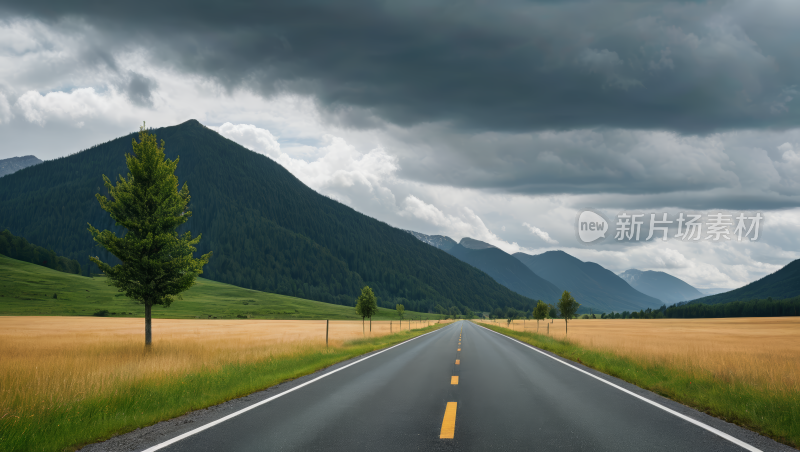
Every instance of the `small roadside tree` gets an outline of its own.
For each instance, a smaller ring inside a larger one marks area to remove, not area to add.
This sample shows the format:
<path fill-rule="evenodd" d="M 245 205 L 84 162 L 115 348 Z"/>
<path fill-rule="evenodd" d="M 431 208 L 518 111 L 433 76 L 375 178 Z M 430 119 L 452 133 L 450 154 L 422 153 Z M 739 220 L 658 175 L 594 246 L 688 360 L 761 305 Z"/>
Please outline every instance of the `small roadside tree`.
<path fill-rule="evenodd" d="M 565 290 L 562 295 L 558 303 L 558 307 L 560 314 L 565 320 L 565 335 L 568 331 L 568 320 L 572 319 L 575 315 L 580 305 L 569 292 Z"/>
<path fill-rule="evenodd" d="M 513 321 L 519 317 L 520 313 L 515 308 L 511 307 L 507 310 L 506 316 L 507 318 L 507 326 L 511 326 L 510 325 Z"/>
<path fill-rule="evenodd" d="M 401 323 L 404 317 L 404 313 L 405 309 L 403 304 L 397 304 L 396 306 L 396 310 L 398 315 L 400 317 Z"/>
<path fill-rule="evenodd" d="M 117 257 L 122 263 L 113 267 L 96 257 L 89 257 L 108 278 L 108 282 L 129 297 L 143 304 L 145 308 L 145 344 L 148 348 L 152 342 L 151 313 L 153 305 L 169 306 L 180 293 L 191 287 L 213 253 L 208 253 L 198 258 L 192 258 L 201 235 L 194 238 L 187 232 L 179 236 L 176 229 L 190 218 L 192 212 L 187 210 L 190 197 L 187 183 L 178 191 L 178 180 L 174 173 L 180 158 L 171 161 L 165 158 L 163 139 L 159 145 L 155 135 L 149 134 L 142 124 L 139 135 L 139 143 L 134 139 L 132 145 L 134 155 L 125 154 L 129 174 L 127 179 L 120 175 L 115 186 L 104 174 L 103 180 L 111 199 L 99 194 L 95 194 L 102 208 L 109 213 L 115 224 L 127 230 L 121 238 L 109 230 L 100 231 L 89 224 L 89 229 L 95 242 Z"/>
<path fill-rule="evenodd" d="M 371 319 L 378 311 L 376 298 L 371 288 L 366 285 L 362 290 L 361 294 L 356 301 L 356 305 L 355 308 L 358 315 L 362 316 L 362 332 L 364 332 L 364 318 L 370 318 L 370 332 L 371 330 Z"/>
<path fill-rule="evenodd" d="M 536 306 L 533 311 L 533 316 L 537 321 L 537 334 L 539 327 L 539 321 L 545 319 L 549 312 L 550 308 L 547 304 L 540 300 L 539 300 Z"/>

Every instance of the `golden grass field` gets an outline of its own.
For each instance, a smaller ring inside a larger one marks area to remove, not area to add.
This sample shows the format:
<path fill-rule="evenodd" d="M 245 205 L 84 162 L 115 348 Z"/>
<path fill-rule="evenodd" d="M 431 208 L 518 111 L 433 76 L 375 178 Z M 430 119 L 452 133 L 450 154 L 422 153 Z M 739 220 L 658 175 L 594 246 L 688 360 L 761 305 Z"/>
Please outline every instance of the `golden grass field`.
<path fill-rule="evenodd" d="M 134 382 L 171 380 L 198 371 L 215 369 L 233 363 L 244 363 L 296 354 L 301 355 L 317 350 L 325 350 L 325 320 L 207 320 L 153 319 L 153 345 L 150 353 L 144 354 L 144 320 L 140 318 L 48 317 L 20 317 L 0 317 L 0 419 L 25 406 L 25 411 L 32 411 L 31 403 L 42 404 L 39 408 L 69 405 L 86 397 L 112 393 L 117 388 Z M 399 321 L 373 321 L 371 334 L 366 321 L 366 335 L 362 335 L 362 321 L 330 321 L 330 347 L 335 348 L 352 339 L 383 336 L 398 331 Z M 414 329 L 426 326 L 428 321 L 412 322 L 410 326 Z M 409 330 L 409 321 L 403 321 L 402 330 Z"/>
<path fill-rule="evenodd" d="M 800 317 L 772 317 L 768 318 L 676 319 L 638 320 L 577 319 L 569 321 L 568 340 L 586 348 L 609 352 L 636 360 L 647 365 L 661 365 L 694 374 L 705 374 L 726 382 L 736 382 L 771 391 L 800 392 Z M 550 325 L 550 337 L 565 339 L 565 321 L 555 320 Z M 536 332 L 536 320 L 525 320 L 524 331 Z M 513 330 L 523 331 L 523 321 L 515 320 L 512 325 Z M 539 333 L 544 334 L 547 330 L 546 320 L 540 322 Z M 499 320 L 495 324 L 506 327 L 506 320 Z"/>

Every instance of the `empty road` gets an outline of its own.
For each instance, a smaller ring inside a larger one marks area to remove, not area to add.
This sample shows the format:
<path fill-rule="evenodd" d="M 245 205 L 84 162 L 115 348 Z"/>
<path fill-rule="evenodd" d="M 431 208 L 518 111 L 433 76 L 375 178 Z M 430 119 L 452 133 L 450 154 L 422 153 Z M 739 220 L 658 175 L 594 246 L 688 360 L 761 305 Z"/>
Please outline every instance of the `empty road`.
<path fill-rule="evenodd" d="M 662 451 L 789 450 L 771 440 L 697 412 L 620 381 L 550 355 L 464 320 L 370 356 L 311 376 L 302 383 L 263 398 L 260 405 L 243 412 L 226 413 L 213 424 L 195 425 L 154 441 L 140 445 L 139 450 L 187 451 L 432 450 Z"/>

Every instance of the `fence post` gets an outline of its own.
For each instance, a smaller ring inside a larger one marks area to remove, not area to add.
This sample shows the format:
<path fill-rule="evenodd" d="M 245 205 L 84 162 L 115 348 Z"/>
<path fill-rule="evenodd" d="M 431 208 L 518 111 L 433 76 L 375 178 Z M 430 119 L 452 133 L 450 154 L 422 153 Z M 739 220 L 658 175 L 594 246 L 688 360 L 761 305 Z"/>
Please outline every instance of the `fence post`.
<path fill-rule="evenodd" d="M 328 347 L 328 343 L 329 329 L 329 320 L 330 319 L 326 320 L 326 348 Z"/>

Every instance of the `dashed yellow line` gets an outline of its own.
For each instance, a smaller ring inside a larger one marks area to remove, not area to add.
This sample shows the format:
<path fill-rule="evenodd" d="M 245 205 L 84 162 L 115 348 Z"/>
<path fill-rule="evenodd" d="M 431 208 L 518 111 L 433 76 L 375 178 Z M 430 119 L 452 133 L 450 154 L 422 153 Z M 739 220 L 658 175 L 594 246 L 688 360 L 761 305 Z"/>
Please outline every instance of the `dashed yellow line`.
<path fill-rule="evenodd" d="M 456 365 L 460 365 L 460 359 L 456 359 L 455 364 Z"/>
<path fill-rule="evenodd" d="M 444 416 L 440 433 L 440 439 L 454 439 L 454 434 L 455 422 L 456 418 L 457 402 L 448 402 L 446 408 Z"/>
<path fill-rule="evenodd" d="M 459 348 L 456 350 L 460 352 L 461 350 L 461 348 Z"/>
<path fill-rule="evenodd" d="M 451 385 L 458 385 L 459 381 L 459 377 L 457 376 L 452 376 L 451 379 Z"/>

